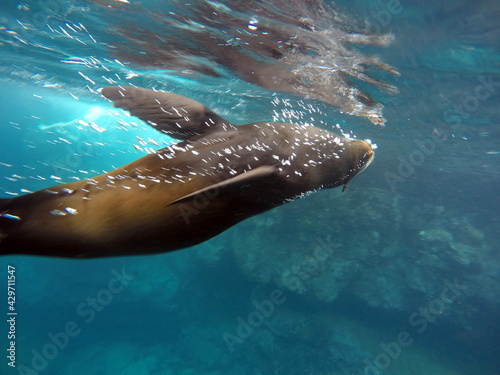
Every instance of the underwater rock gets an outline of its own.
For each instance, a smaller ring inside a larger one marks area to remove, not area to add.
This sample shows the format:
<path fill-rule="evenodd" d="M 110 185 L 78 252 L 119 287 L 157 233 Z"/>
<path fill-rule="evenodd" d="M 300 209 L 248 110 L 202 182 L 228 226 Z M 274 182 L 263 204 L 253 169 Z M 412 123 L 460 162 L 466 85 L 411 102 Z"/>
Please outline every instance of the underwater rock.
<path fill-rule="evenodd" d="M 257 233 L 253 241 L 243 248 L 237 246 L 232 242 L 235 258 L 245 274 L 261 282 L 272 282 L 278 286 L 302 294 L 313 293 L 319 300 L 331 302 L 336 299 L 337 294 L 360 278 L 363 263 L 366 259 L 370 259 L 371 264 L 381 261 L 380 247 L 390 256 L 395 250 L 389 248 L 389 244 L 395 240 L 400 213 L 396 197 L 388 204 L 385 196 L 369 189 L 362 194 L 366 199 L 369 195 L 371 204 L 364 205 L 357 194 L 353 194 L 353 190 L 347 194 L 337 193 L 324 195 L 320 198 L 311 197 L 309 202 L 294 202 L 295 209 L 303 213 L 300 218 L 288 213 L 284 210 L 267 214 L 238 227 L 245 232 Z M 269 231 L 266 222 L 273 221 L 275 230 Z M 313 207 L 323 206 L 323 212 L 314 212 Z M 238 239 L 238 231 L 234 231 L 234 239 Z M 351 249 L 355 242 L 357 248 Z M 380 204 L 373 204 L 376 199 Z M 327 200 L 328 204 L 322 201 Z"/>
<path fill-rule="evenodd" d="M 300 302 L 292 298 L 281 305 L 277 306 L 273 313 L 265 319 L 263 324 L 251 334 L 234 354 L 252 358 L 255 365 L 262 363 L 270 363 L 279 367 L 279 374 L 359 374 L 363 373 L 364 360 L 370 356 L 367 350 L 366 330 L 362 328 L 353 328 L 357 325 L 355 320 L 342 317 L 331 311 L 326 311 L 318 306 L 311 307 L 301 306 Z M 256 373 L 261 374 L 270 373 L 269 370 Z"/>
<path fill-rule="evenodd" d="M 331 338 L 328 344 L 328 349 L 330 353 L 330 360 L 335 363 L 336 366 L 341 374 L 360 374 L 363 372 L 364 360 L 370 356 L 362 347 L 358 339 L 355 337 L 350 328 L 343 325 L 338 324 L 332 329 Z"/>
<path fill-rule="evenodd" d="M 442 229 L 433 229 L 429 230 L 424 230 L 419 233 L 423 241 L 436 241 L 448 243 L 453 241 L 453 236 L 448 232 Z"/>
<path fill-rule="evenodd" d="M 178 291 L 180 284 L 180 277 L 173 266 L 172 261 L 168 262 L 159 261 L 154 263 L 146 260 L 139 260 L 130 266 L 130 273 L 137 275 L 138 282 L 131 283 L 129 288 L 131 297 L 138 300 L 147 299 L 158 305 L 163 309 L 168 310 L 174 308 L 170 301 Z"/>
<path fill-rule="evenodd" d="M 431 301 L 438 299 L 448 283 L 456 283 L 461 286 L 457 292 L 460 303 L 443 302 L 443 310 L 439 312 L 439 320 L 469 329 L 474 323 L 476 300 L 498 308 L 498 298 L 493 297 L 500 292 L 500 281 L 496 275 L 500 261 L 494 254 L 494 238 L 473 224 L 472 217 L 458 214 L 457 208 L 440 206 L 405 200 L 387 190 L 352 188 L 346 193 L 331 191 L 292 204 L 241 224 L 232 232 L 227 244 L 232 250 L 237 264 L 249 279 L 265 284 L 271 284 L 286 292 L 299 295 L 306 300 L 334 303 L 340 294 L 360 299 L 373 308 L 395 311 L 407 316 L 428 306 Z M 245 247 L 239 246 L 242 233 L 254 233 L 253 239 Z M 300 219 L 288 209 L 301 213 Z M 272 231 L 267 225 L 272 222 Z"/>

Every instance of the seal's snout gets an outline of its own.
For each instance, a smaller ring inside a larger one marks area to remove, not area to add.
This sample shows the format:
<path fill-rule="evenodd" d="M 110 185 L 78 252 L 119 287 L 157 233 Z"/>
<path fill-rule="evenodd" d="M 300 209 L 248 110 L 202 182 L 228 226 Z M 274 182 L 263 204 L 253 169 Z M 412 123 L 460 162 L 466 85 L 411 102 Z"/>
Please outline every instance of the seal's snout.
<path fill-rule="evenodd" d="M 365 141 L 358 140 L 354 140 L 351 145 L 355 156 L 359 161 L 358 166 L 358 174 L 368 167 L 374 159 L 374 153 L 373 148 L 371 144 Z"/>

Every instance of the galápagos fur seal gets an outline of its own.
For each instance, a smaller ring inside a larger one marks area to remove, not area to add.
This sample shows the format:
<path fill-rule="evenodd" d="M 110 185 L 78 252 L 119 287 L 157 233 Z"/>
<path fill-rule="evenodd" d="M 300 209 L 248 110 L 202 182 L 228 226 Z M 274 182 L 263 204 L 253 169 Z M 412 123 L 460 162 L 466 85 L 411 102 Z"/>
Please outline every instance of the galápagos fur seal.
<path fill-rule="evenodd" d="M 19 197 L 0 200 L 0 255 L 24 254 L 76 258 L 86 258 L 160 253 L 188 247 L 208 240 L 244 219 L 276 207 L 312 191 L 344 185 L 371 162 L 374 154 L 371 145 L 365 141 L 342 138 L 318 127 L 268 122 L 235 126 L 224 120 L 198 102 L 175 94 L 132 87 L 103 87 L 102 94 L 113 102 L 115 107 L 123 108 L 159 130 L 181 141 L 115 170 L 90 179 L 55 186 Z"/>

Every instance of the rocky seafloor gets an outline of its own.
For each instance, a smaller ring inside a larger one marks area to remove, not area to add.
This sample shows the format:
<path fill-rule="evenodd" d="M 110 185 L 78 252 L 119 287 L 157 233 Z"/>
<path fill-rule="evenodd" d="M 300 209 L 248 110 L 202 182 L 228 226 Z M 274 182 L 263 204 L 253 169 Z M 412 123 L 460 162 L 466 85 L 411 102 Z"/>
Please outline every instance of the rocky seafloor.
<path fill-rule="evenodd" d="M 237 228 L 210 242 L 197 255 L 216 268 L 218 258 L 230 257 L 248 280 L 256 283 L 249 297 L 258 310 L 260 300 L 269 300 L 272 289 L 280 290 L 289 302 L 275 305 L 272 316 L 267 317 L 245 344 L 244 353 L 249 351 L 270 353 L 268 360 L 283 364 L 287 369 L 277 373 L 298 374 L 372 374 L 477 373 L 479 367 L 500 368 L 492 359 L 498 357 L 499 318 L 500 267 L 498 222 L 481 216 L 480 212 L 466 210 L 462 207 L 422 201 L 381 189 L 350 188 L 345 194 L 337 190 L 323 192 L 272 211 L 240 224 Z M 244 320 L 257 326 L 258 321 L 243 315 Z M 244 323 L 239 327 L 244 334 Z"/>

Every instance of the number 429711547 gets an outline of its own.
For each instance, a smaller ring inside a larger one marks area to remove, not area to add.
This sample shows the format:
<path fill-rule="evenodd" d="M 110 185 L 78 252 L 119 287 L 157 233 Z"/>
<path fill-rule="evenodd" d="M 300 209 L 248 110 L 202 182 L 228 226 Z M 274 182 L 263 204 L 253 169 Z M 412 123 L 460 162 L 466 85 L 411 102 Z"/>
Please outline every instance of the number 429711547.
<path fill-rule="evenodd" d="M 16 282 L 16 278 L 15 274 L 16 270 L 14 266 L 8 265 L 8 302 L 9 308 L 8 308 L 10 312 L 14 312 L 15 310 L 16 291 L 15 288 Z"/>

